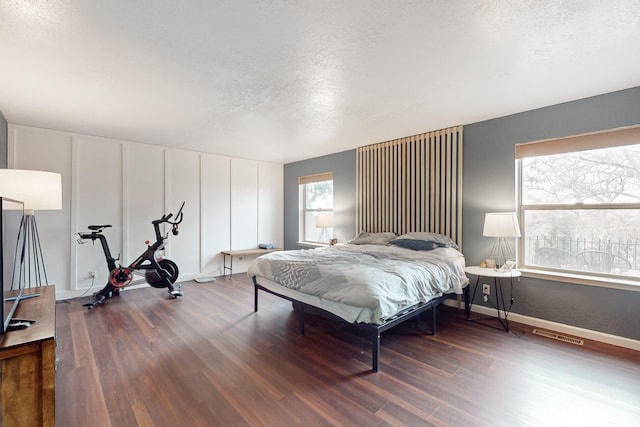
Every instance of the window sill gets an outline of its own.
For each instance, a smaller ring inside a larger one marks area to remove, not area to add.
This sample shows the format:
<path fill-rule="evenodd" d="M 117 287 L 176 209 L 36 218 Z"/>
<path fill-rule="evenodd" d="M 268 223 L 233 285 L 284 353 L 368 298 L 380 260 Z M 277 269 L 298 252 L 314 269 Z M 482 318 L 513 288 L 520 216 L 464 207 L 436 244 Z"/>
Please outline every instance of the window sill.
<path fill-rule="evenodd" d="M 636 280 L 627 280 L 614 277 L 597 277 L 575 274 L 565 273 L 523 268 L 518 268 L 523 277 L 527 277 L 546 280 L 592 286 L 640 292 L 640 281 Z"/>

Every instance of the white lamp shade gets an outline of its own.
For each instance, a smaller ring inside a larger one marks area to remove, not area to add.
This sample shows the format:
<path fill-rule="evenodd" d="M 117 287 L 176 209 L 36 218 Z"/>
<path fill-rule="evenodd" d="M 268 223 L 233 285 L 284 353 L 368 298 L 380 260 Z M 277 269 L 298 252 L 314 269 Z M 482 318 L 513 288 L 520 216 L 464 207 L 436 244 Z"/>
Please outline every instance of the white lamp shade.
<path fill-rule="evenodd" d="M 333 227 L 333 217 L 332 213 L 319 213 L 316 218 L 316 228 L 328 228 Z"/>
<path fill-rule="evenodd" d="M 22 201 L 24 204 L 25 209 L 38 210 L 62 210 L 62 202 L 61 174 L 52 172 L 30 170 L 12 169 L 0 169 L 0 196 Z"/>
<path fill-rule="evenodd" d="M 486 213 L 483 232 L 483 236 L 492 237 L 521 237 L 518 219 L 516 213 L 510 212 L 504 213 Z"/>

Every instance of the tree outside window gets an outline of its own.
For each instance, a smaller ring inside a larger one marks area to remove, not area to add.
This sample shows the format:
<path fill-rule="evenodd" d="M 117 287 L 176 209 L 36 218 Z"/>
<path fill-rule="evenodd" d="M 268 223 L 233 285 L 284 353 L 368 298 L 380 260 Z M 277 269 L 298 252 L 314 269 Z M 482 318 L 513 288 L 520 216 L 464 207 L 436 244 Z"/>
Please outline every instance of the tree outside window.
<path fill-rule="evenodd" d="M 640 144 L 526 157 L 520 159 L 520 204 L 523 233 L 521 241 L 522 264 L 526 267 L 547 269 L 594 275 L 611 275 L 629 278 L 640 278 Z"/>

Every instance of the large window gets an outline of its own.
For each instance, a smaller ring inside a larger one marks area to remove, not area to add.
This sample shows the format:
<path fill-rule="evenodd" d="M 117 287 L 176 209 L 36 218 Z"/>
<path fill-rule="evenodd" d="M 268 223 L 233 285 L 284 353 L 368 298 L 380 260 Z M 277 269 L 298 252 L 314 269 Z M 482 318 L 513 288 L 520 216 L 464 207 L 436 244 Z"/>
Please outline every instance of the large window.
<path fill-rule="evenodd" d="M 525 267 L 598 276 L 616 276 L 628 279 L 640 279 L 640 132 L 636 129 L 625 129 L 622 134 L 615 131 L 536 144 L 526 144 L 516 148 L 520 179 L 520 211 L 523 233 L 520 246 L 521 264 Z"/>
<path fill-rule="evenodd" d="M 333 173 L 323 173 L 325 174 L 312 175 L 299 178 L 299 201 L 300 199 L 299 237 L 300 241 L 305 242 L 328 244 L 333 234 Z"/>

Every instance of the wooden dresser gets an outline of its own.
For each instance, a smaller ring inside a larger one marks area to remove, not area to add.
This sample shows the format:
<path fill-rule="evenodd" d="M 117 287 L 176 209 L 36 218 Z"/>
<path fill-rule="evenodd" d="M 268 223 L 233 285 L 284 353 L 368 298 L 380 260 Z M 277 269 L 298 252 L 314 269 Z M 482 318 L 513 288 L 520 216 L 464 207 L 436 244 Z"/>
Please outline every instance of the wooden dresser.
<path fill-rule="evenodd" d="M 1 390 L 0 399 L 1 405 L 0 424 L 4 427 L 55 426 L 55 285 L 25 289 L 25 293 L 40 293 L 41 296 L 21 301 L 14 315 L 15 318 L 35 320 L 34 324 L 23 330 L 12 331 L 5 334 L 0 345 L 0 374 Z"/>

